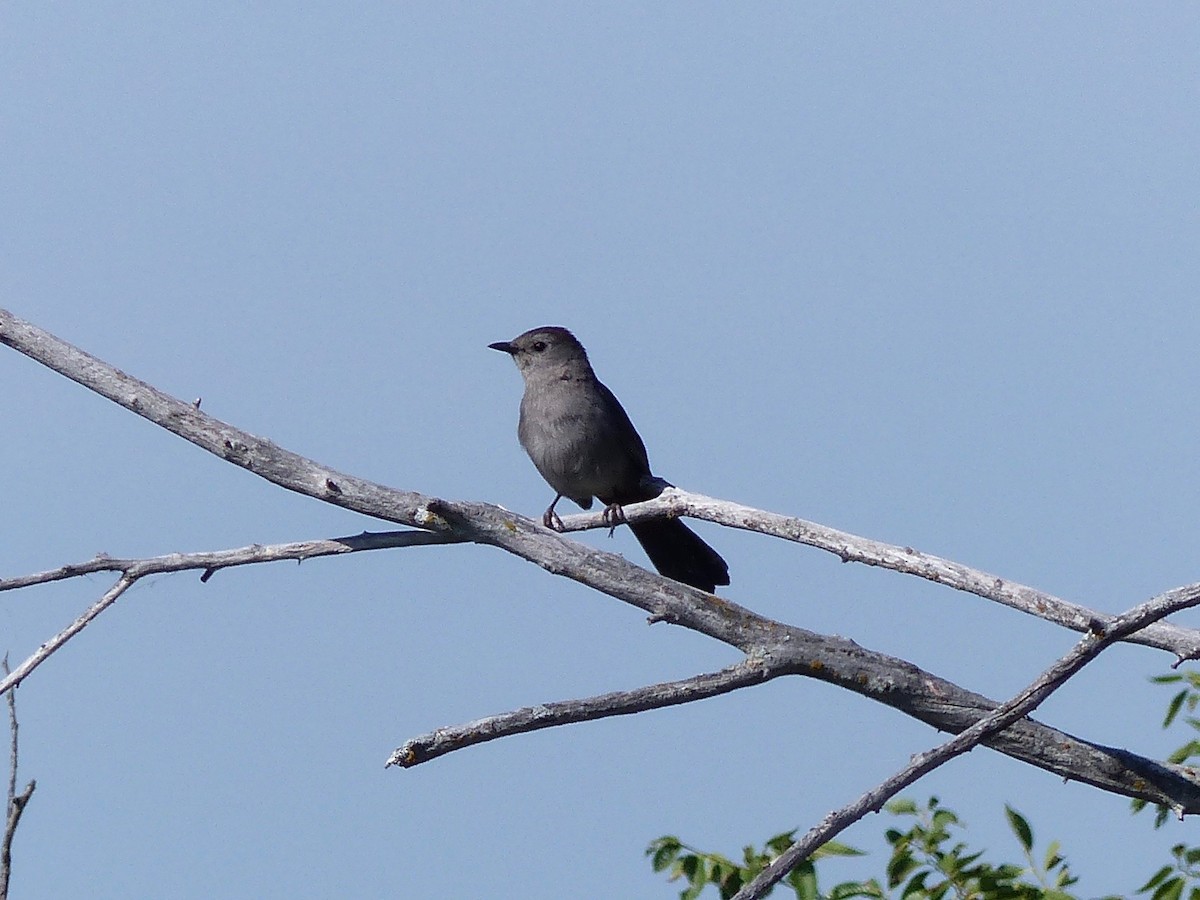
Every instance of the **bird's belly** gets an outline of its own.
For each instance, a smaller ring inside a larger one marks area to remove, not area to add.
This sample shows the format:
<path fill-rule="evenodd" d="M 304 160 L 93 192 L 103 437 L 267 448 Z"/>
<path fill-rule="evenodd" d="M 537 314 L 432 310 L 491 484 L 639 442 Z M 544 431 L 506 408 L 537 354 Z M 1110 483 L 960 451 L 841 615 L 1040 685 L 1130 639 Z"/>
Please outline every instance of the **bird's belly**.
<path fill-rule="evenodd" d="M 539 472 L 555 491 L 582 504 L 593 496 L 610 497 L 631 480 L 636 484 L 640 477 L 628 452 L 596 422 L 579 416 L 539 419 L 536 425 L 523 421 L 520 435 L 521 441 Z"/>

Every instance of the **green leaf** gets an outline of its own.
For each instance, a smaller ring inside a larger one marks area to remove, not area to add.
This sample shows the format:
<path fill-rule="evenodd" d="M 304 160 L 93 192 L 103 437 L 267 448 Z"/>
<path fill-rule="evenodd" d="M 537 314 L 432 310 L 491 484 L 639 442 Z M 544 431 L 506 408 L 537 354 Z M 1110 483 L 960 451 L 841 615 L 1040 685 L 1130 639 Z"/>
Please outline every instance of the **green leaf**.
<path fill-rule="evenodd" d="M 681 842 L 675 836 L 665 836 L 651 843 L 646 850 L 646 855 L 652 855 L 652 867 L 655 872 L 660 872 L 670 866 L 681 851 Z"/>
<path fill-rule="evenodd" d="M 690 854 L 680 859 L 680 870 L 685 877 L 691 882 L 695 882 L 696 878 L 698 872 L 706 872 L 706 868 L 702 866 L 702 861 L 700 857 L 694 854 Z"/>
<path fill-rule="evenodd" d="M 956 814 L 952 811 L 948 809 L 937 809 L 933 814 L 931 821 L 935 827 L 944 827 L 948 825 L 955 825 L 959 824 L 959 820 Z"/>
<path fill-rule="evenodd" d="M 1183 877 L 1176 877 L 1163 882 L 1152 895 L 1152 900 L 1179 900 L 1185 884 Z"/>
<path fill-rule="evenodd" d="M 955 856 L 956 870 L 961 871 L 965 869 L 982 857 L 984 851 L 979 852 L 965 856 Z M 960 844 L 955 847 L 956 854 L 966 847 Z"/>
<path fill-rule="evenodd" d="M 925 883 L 929 875 L 929 871 L 925 870 L 917 873 L 906 883 L 901 893 L 902 900 L 907 900 L 911 897 L 919 898 L 923 896 L 925 892 Z"/>
<path fill-rule="evenodd" d="M 1200 754 L 1200 744 L 1193 739 L 1170 754 L 1168 760 L 1174 763 L 1181 763 L 1193 756 Z"/>
<path fill-rule="evenodd" d="M 714 874 L 712 881 L 718 885 L 722 898 L 731 898 L 743 887 L 743 880 L 741 870 L 735 869 Z"/>
<path fill-rule="evenodd" d="M 1059 853 L 1060 847 L 1060 842 L 1056 840 L 1050 842 L 1043 857 L 1043 869 L 1049 872 L 1063 863 L 1064 859 Z"/>
<path fill-rule="evenodd" d="M 768 839 L 765 843 L 765 848 L 771 851 L 776 856 L 787 850 L 795 841 L 796 828 L 793 830 L 775 835 Z M 745 848 L 749 850 L 753 848 Z"/>
<path fill-rule="evenodd" d="M 784 881 L 795 890 L 797 900 L 819 900 L 820 897 L 816 873 L 811 864 L 803 864 L 791 871 Z"/>
<path fill-rule="evenodd" d="M 1183 675 L 1175 673 L 1157 676 L 1154 676 L 1149 679 L 1151 683 L 1160 684 L 1178 683 L 1183 680 Z"/>
<path fill-rule="evenodd" d="M 893 855 L 886 868 L 888 888 L 895 888 L 915 870 L 920 867 L 918 862 L 907 852 L 900 852 Z"/>
<path fill-rule="evenodd" d="M 1033 847 L 1033 838 L 1032 831 L 1026 819 L 1011 807 L 1006 804 L 1005 811 L 1010 827 L 1026 852 L 1031 852 Z"/>
<path fill-rule="evenodd" d="M 845 882 L 832 888 L 827 896 L 829 900 L 850 900 L 857 897 L 870 898 L 877 900 L 884 900 L 885 895 L 877 882 L 872 879 L 866 882 Z"/>
<path fill-rule="evenodd" d="M 834 856 L 845 857 L 867 856 L 867 852 L 846 844 L 836 841 L 830 841 L 820 847 L 813 853 L 812 858 L 817 859 Z"/>
<path fill-rule="evenodd" d="M 1175 694 L 1172 698 L 1168 705 L 1167 710 L 1162 725 L 1164 729 L 1170 726 L 1179 712 L 1187 696 L 1187 690 L 1182 690 Z"/>
<path fill-rule="evenodd" d="M 1149 877 L 1151 879 L 1141 886 L 1136 893 L 1143 894 L 1152 888 L 1157 887 L 1162 883 L 1164 879 L 1174 871 L 1169 865 L 1165 865 L 1159 870 Z"/>

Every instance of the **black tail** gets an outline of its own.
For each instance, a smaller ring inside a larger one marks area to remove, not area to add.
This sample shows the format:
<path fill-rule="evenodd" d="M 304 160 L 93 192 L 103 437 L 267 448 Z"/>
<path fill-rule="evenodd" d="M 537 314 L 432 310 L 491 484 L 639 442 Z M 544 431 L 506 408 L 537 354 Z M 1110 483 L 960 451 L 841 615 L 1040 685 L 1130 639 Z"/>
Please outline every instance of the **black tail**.
<path fill-rule="evenodd" d="M 711 593 L 717 585 L 729 585 L 728 565 L 723 558 L 680 520 L 671 518 L 649 520 L 629 525 L 635 536 L 644 549 L 651 562 L 661 575 Z"/>

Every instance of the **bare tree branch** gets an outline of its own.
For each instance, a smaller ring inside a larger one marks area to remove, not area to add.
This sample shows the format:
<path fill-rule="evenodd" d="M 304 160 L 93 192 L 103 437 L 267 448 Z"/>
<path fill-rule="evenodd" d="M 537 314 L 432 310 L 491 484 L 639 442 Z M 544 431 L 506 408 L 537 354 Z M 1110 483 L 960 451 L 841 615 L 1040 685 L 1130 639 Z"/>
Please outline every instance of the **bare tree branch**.
<path fill-rule="evenodd" d="M 669 488 L 656 499 L 624 507 L 626 520 L 633 522 L 669 515 L 694 517 L 714 523 L 782 538 L 829 552 L 848 562 L 856 562 L 915 576 L 987 599 L 1084 634 L 1101 613 L 1039 590 L 968 566 L 914 549 L 876 541 L 805 520 L 713 498 Z M 1130 642 L 1168 651 L 1176 655 L 1176 664 L 1200 657 L 1200 631 L 1157 621 L 1126 638 Z M 600 512 L 573 514 L 562 518 L 564 532 L 607 527 Z"/>
<path fill-rule="evenodd" d="M 851 824 L 872 811 L 877 811 L 898 792 L 951 759 L 972 749 L 989 736 L 1001 731 L 1029 713 L 1106 648 L 1124 637 L 1173 612 L 1200 604 L 1200 584 L 1170 591 L 1140 605 L 1111 621 L 1107 627 L 1090 632 L 1067 654 L 1059 659 L 1023 690 L 953 738 L 937 747 L 915 756 L 907 766 L 850 804 L 833 812 L 780 855 L 736 895 L 732 900 L 759 900 L 797 865 Z"/>
<path fill-rule="evenodd" d="M 39 647 L 35 652 L 0 682 L 0 694 L 10 692 L 64 644 L 81 631 L 96 617 L 115 602 L 140 576 L 136 575 L 123 574 L 106 593 L 68 626 Z"/>
<path fill-rule="evenodd" d="M 0 309 L 0 341 L 191 442 L 282 487 L 368 515 L 442 533 L 446 540 L 475 540 L 506 546 L 488 538 L 490 531 L 466 528 L 458 535 L 430 511 L 432 504 L 447 503 L 415 492 L 395 490 L 325 467 L 200 412 L 194 405 L 176 399 Z M 632 521 L 668 513 L 692 515 L 722 524 L 767 533 L 824 549 L 843 558 L 912 574 L 997 601 L 1077 631 L 1085 631 L 1098 613 L 1045 593 L 942 558 L 856 536 L 799 519 L 694 495 L 668 492 L 660 499 L 626 507 L 626 518 Z M 1159 623 L 1137 642 L 1168 650 L 1181 659 L 1200 653 L 1200 632 Z M 539 553 L 508 548 L 551 571 L 558 571 L 552 548 L 545 546 Z M 563 522 L 568 530 L 601 526 L 600 515 L 568 516 Z M 603 591 L 604 586 L 577 578 Z"/>
<path fill-rule="evenodd" d="M 652 620 L 678 624 L 741 649 L 762 672 L 762 680 L 789 674 L 818 678 L 898 709 L 941 730 L 959 733 L 996 708 L 997 703 L 898 659 L 864 649 L 847 639 L 816 634 L 771 620 L 737 604 L 646 571 L 619 556 L 588 548 L 527 518 L 489 504 L 450 501 L 394 489 L 330 469 L 220 421 L 129 376 L 0 309 L 0 341 L 203 448 L 282 487 L 371 516 L 433 532 L 444 539 L 493 545 L 646 611 Z M 1123 751 L 1092 744 L 1025 718 L 985 741 L 994 749 L 1058 774 L 1114 792 L 1172 806 L 1189 813 L 1200 811 L 1200 786 L 1184 767 L 1163 764 Z M 1112 617 L 1095 615 L 1095 628 L 1108 629 Z M 968 581 L 982 573 L 961 569 Z M 112 591 L 126 587 L 124 575 Z"/>
<path fill-rule="evenodd" d="M 7 801 L 10 807 L 16 795 L 16 788 L 19 752 L 19 724 L 16 716 L 15 699 L 15 692 L 10 692 L 7 697 L 7 705 L 9 714 L 10 734 L 10 769 L 7 793 Z M 0 664 L 5 676 L 11 673 L 7 652 Z"/>
<path fill-rule="evenodd" d="M 198 407 L 169 396 L 0 308 L 0 341 L 72 380 L 219 457 L 284 488 L 378 518 L 428 530 L 437 530 L 426 520 L 423 510 L 428 498 L 416 493 L 396 490 L 325 467 L 201 412 Z"/>
<path fill-rule="evenodd" d="M 179 553 L 150 558 L 132 559 L 116 558 L 103 554 L 85 562 L 66 565 L 53 570 L 0 580 L 0 592 L 102 572 L 137 572 L 139 578 L 148 575 L 199 569 L 204 571 L 203 581 L 222 568 L 287 560 L 303 561 L 312 558 L 378 549 L 457 543 L 455 536 L 421 531 L 391 531 L 387 532 L 365 532 L 353 536 L 271 545 L 255 545 L 234 549 L 185 554 Z"/>
<path fill-rule="evenodd" d="M 959 734 L 996 709 L 999 704 L 903 660 L 863 648 L 848 639 L 818 634 L 776 622 L 774 638 L 749 651 L 745 661 L 746 687 L 790 674 L 816 678 L 897 709 L 941 731 Z M 990 748 L 1070 780 L 1080 781 L 1113 793 L 1168 805 L 1190 814 L 1200 813 L 1200 779 L 1191 767 L 1155 761 L 1130 752 L 1089 742 L 1025 717 L 983 741 Z M 406 742 L 388 761 L 391 765 L 413 766 L 444 753 L 532 728 L 516 726 L 530 723 L 534 717 L 524 709 L 442 729 Z M 536 728 L 626 713 L 622 705 L 630 697 L 653 696 L 654 685 L 642 695 L 634 691 L 554 704 L 555 717 L 537 720 Z M 1096 633 L 1107 633 L 1118 620 L 1107 616 L 1096 620 Z M 1176 589 L 1200 595 L 1200 584 Z M 436 747 L 439 752 L 423 755 L 426 747 Z M 616 703 L 610 712 L 603 711 L 607 702 Z"/>
<path fill-rule="evenodd" d="M 117 571 L 123 573 L 114 587 L 69 626 L 42 645 L 13 672 L 0 681 L 0 694 L 9 693 L 40 665 L 75 636 L 138 580 L 151 575 L 199 569 L 203 570 L 202 581 L 206 581 L 217 571 L 223 568 L 293 559 L 298 560 L 377 549 L 451 543 L 457 542 L 455 536 L 418 531 L 395 531 L 361 534 L 347 537 L 264 546 L 258 545 L 228 550 L 188 554 L 179 553 L 143 559 L 119 559 L 102 555 L 88 562 L 64 566 L 54 570 L 0 581 L 0 592 L 103 571 Z"/>
<path fill-rule="evenodd" d="M 36 787 L 36 781 L 31 780 L 24 791 L 19 796 L 16 791 L 19 757 L 19 728 L 16 712 L 14 693 L 10 692 L 7 699 L 10 729 L 10 772 L 8 785 L 4 836 L 0 844 L 0 900 L 7 900 L 12 868 L 12 844 L 23 813 Z M 1 665 L 6 676 L 10 671 L 6 654 Z"/>
<path fill-rule="evenodd" d="M 389 758 L 387 766 L 411 767 L 465 747 L 508 736 L 556 726 L 629 714 L 696 701 L 762 682 L 764 670 L 752 660 L 746 659 L 717 672 L 704 674 L 683 680 L 652 685 L 631 691 L 615 692 L 581 700 L 553 702 L 520 709 L 456 726 L 441 728 L 408 741 Z"/>

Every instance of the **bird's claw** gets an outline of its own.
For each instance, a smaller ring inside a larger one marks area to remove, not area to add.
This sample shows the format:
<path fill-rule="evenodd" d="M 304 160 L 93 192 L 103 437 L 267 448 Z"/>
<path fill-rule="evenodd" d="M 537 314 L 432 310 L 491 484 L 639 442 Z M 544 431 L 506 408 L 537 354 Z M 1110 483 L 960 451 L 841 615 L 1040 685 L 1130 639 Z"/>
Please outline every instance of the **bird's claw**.
<path fill-rule="evenodd" d="M 564 525 L 560 517 L 552 507 L 545 511 L 542 518 L 543 524 L 546 528 L 559 532 L 564 531 Z"/>
<path fill-rule="evenodd" d="M 621 524 L 625 523 L 626 519 L 621 505 L 613 503 L 605 507 L 602 513 L 602 522 L 610 528 L 609 536 L 612 537 L 616 527 Z"/>

